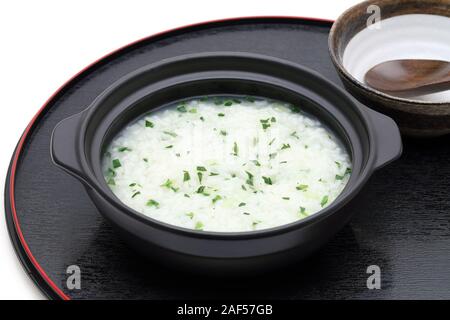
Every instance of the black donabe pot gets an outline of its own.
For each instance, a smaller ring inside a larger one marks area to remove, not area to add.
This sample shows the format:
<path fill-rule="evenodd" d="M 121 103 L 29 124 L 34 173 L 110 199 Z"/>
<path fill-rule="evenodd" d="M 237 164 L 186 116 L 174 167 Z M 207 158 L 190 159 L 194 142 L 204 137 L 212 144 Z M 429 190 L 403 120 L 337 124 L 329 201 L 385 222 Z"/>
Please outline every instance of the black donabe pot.
<path fill-rule="evenodd" d="M 86 110 L 60 122 L 54 130 L 51 143 L 51 154 L 54 162 L 84 183 L 90 197 L 101 213 L 111 222 L 130 245 L 151 259 L 186 270 L 215 274 L 239 275 L 268 270 L 302 258 L 321 246 L 346 224 L 353 213 L 350 209 L 358 193 L 375 170 L 399 157 L 402 149 L 400 134 L 393 120 L 361 105 L 347 93 L 318 74 L 299 65 L 272 57 L 246 53 L 217 52 L 187 55 L 169 59 L 144 67 L 120 79 L 99 96 Z M 221 233 L 191 230 L 170 225 L 150 218 L 124 205 L 112 192 L 106 183 L 101 168 L 101 158 L 103 149 L 123 127 L 144 113 L 181 99 L 198 96 L 215 95 L 250 95 L 276 99 L 298 105 L 305 111 L 317 117 L 331 129 L 341 140 L 352 158 L 352 173 L 348 183 L 341 195 L 325 209 L 300 221 L 274 228 L 250 232 Z"/>

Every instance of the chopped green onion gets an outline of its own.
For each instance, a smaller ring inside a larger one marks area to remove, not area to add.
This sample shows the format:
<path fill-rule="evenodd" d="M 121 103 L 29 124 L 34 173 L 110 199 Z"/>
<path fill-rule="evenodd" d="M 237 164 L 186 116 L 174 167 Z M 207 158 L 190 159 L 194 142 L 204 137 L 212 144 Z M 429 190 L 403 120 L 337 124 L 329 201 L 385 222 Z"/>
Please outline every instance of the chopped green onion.
<path fill-rule="evenodd" d="M 265 183 L 269 185 L 272 185 L 273 184 L 271 178 L 269 177 L 263 177 L 265 176 L 262 177 Z"/>
<path fill-rule="evenodd" d="M 184 171 L 183 182 L 189 181 L 190 179 L 190 175 L 188 171 Z"/>
<path fill-rule="evenodd" d="M 241 207 L 246 205 L 246 203 L 242 202 L 237 206 Z"/>
<path fill-rule="evenodd" d="M 178 111 L 182 113 L 188 112 L 187 111 L 186 107 L 185 105 L 181 105 L 176 108 L 177 110 Z"/>
<path fill-rule="evenodd" d="M 261 166 L 261 165 L 258 160 L 254 160 L 250 161 L 252 162 L 257 166 Z"/>
<path fill-rule="evenodd" d="M 212 172 L 208 175 L 211 176 L 216 176 L 220 174 Z"/>
<path fill-rule="evenodd" d="M 107 184 L 110 185 L 114 186 L 115 185 L 115 181 L 114 178 L 110 177 L 109 179 L 108 177 Z"/>
<path fill-rule="evenodd" d="M 288 197 L 282 197 L 283 200 L 290 200 L 290 198 Z"/>
<path fill-rule="evenodd" d="M 203 176 L 202 172 L 197 172 L 198 179 L 201 184 Z"/>
<path fill-rule="evenodd" d="M 129 187 L 133 187 L 137 185 L 137 183 L 133 183 L 129 184 Z"/>
<path fill-rule="evenodd" d="M 338 180 L 343 180 L 344 179 L 344 175 L 340 175 L 336 174 L 335 179 Z"/>
<path fill-rule="evenodd" d="M 293 132 L 289 135 L 298 139 L 300 139 L 299 136 L 298 136 L 296 131 Z"/>
<path fill-rule="evenodd" d="M 173 145 L 169 145 L 164 148 L 169 149 L 173 148 Z"/>
<path fill-rule="evenodd" d="M 274 138 L 269 142 L 269 146 L 271 146 L 275 140 L 275 138 Z"/>
<path fill-rule="evenodd" d="M 196 223 L 195 228 L 197 230 L 203 230 L 204 225 L 203 224 L 203 223 L 199 221 L 199 222 Z"/>
<path fill-rule="evenodd" d="M 167 131 L 163 131 L 164 134 L 174 137 L 177 137 L 177 134 L 173 132 Z"/>
<path fill-rule="evenodd" d="M 112 162 L 113 168 L 115 169 L 121 167 L 121 163 L 119 159 L 114 159 Z"/>
<path fill-rule="evenodd" d="M 201 121 L 205 121 L 204 117 L 202 115 L 200 118 Z"/>
<path fill-rule="evenodd" d="M 296 186 L 296 189 L 302 191 L 306 191 L 308 189 L 308 185 L 303 184 L 299 184 L 301 185 Z"/>
<path fill-rule="evenodd" d="M 191 219 L 193 219 L 194 215 L 194 213 L 192 212 L 190 212 L 185 215 L 187 216 Z"/>
<path fill-rule="evenodd" d="M 224 106 L 232 106 L 233 102 L 234 101 L 228 100 L 224 102 Z"/>
<path fill-rule="evenodd" d="M 165 183 L 160 186 L 163 187 L 170 189 L 175 192 L 176 192 L 180 189 L 178 188 L 177 188 L 173 185 L 173 181 L 169 179 L 167 179 Z"/>
<path fill-rule="evenodd" d="M 234 156 L 238 156 L 239 150 L 238 146 L 236 142 L 234 142 L 233 149 L 233 154 Z"/>
<path fill-rule="evenodd" d="M 215 203 L 223 198 L 219 195 L 216 195 L 212 200 L 213 203 Z"/>
<path fill-rule="evenodd" d="M 132 195 L 132 198 L 136 197 L 138 195 L 142 193 L 139 191 L 138 191 L 136 192 Z"/>
<path fill-rule="evenodd" d="M 228 133 L 224 130 L 221 130 L 220 133 L 221 135 L 226 136 L 227 134 Z"/>
<path fill-rule="evenodd" d="M 197 166 L 197 171 L 207 171 L 205 167 L 201 166 Z"/>
<path fill-rule="evenodd" d="M 122 147 L 118 148 L 119 153 L 120 152 L 131 151 L 133 150 L 127 147 Z"/>
<path fill-rule="evenodd" d="M 325 205 L 326 203 L 327 205 L 328 200 L 328 196 L 327 195 L 323 197 L 321 201 L 321 206 L 324 207 Z"/>
<path fill-rule="evenodd" d="M 147 120 L 145 122 L 145 127 L 152 128 L 154 127 L 154 125 L 151 121 Z"/>
<path fill-rule="evenodd" d="M 156 201 L 152 199 L 151 199 L 147 201 L 146 205 L 150 207 L 155 206 L 153 207 L 159 208 L 159 204 L 160 206 L 159 202 Z"/>
<path fill-rule="evenodd" d="M 252 186 L 254 185 L 254 178 L 253 174 L 247 171 L 245 171 L 248 176 L 248 180 L 247 178 L 246 183 Z"/>
<path fill-rule="evenodd" d="M 300 208 L 300 214 L 304 216 L 307 216 L 306 209 L 307 208 L 301 207 Z"/>
<path fill-rule="evenodd" d="M 223 113 L 218 113 L 219 118 L 220 117 L 224 117 L 226 115 Z"/>
<path fill-rule="evenodd" d="M 108 168 L 107 172 L 107 176 L 111 177 L 115 177 L 116 175 L 116 173 L 113 169 L 109 168 Z"/>
<path fill-rule="evenodd" d="M 197 109 L 195 108 L 191 109 L 190 108 L 189 113 L 197 113 Z"/>
<path fill-rule="evenodd" d="M 265 119 L 260 120 L 260 121 L 262 125 L 263 130 L 265 130 L 271 126 L 269 122 L 270 119 Z"/>
<path fill-rule="evenodd" d="M 281 150 L 287 149 L 291 147 L 290 146 L 289 144 L 283 144 L 281 148 Z"/>

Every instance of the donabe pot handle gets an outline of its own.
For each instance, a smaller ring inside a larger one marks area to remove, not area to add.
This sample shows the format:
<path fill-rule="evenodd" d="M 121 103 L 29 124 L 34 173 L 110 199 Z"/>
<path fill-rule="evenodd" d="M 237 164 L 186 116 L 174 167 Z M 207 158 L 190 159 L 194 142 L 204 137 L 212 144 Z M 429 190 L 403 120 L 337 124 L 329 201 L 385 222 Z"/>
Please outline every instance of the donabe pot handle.
<path fill-rule="evenodd" d="M 84 182 L 87 182 L 79 160 L 80 158 L 78 146 L 78 135 L 80 130 L 80 126 L 83 115 L 83 113 L 79 113 L 59 122 L 54 129 L 51 138 L 51 143 L 50 148 L 52 161 L 58 166 L 62 168 L 72 175 Z"/>
<path fill-rule="evenodd" d="M 375 168 L 379 169 L 397 159 L 401 156 L 403 147 L 400 132 L 398 126 L 391 118 L 373 110 L 368 109 L 371 119 L 372 119 L 375 131 L 376 149 L 376 157 Z"/>

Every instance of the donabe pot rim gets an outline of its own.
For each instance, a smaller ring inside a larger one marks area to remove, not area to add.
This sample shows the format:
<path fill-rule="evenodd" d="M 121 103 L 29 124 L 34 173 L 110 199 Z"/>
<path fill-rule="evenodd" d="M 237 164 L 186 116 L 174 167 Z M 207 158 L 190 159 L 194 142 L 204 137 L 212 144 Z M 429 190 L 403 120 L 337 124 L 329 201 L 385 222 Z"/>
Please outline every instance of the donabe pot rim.
<path fill-rule="evenodd" d="M 81 178 L 85 183 L 102 197 L 117 208 L 123 213 L 146 224 L 166 231 L 179 233 L 187 236 L 207 239 L 234 240 L 266 237 L 298 229 L 326 218 L 340 209 L 357 194 L 373 173 L 376 156 L 374 130 L 372 122 L 370 118 L 355 99 L 348 93 L 313 70 L 285 60 L 265 55 L 240 52 L 206 52 L 200 53 L 188 54 L 166 59 L 140 68 L 122 77 L 111 85 L 91 103 L 87 109 L 80 113 L 84 115 L 80 128 L 80 134 L 77 146 L 77 150 L 81 156 L 79 158 L 84 174 L 88 176 L 88 180 Z M 186 60 L 212 57 L 217 59 L 226 58 L 239 58 L 256 59 L 289 67 L 307 73 L 318 81 L 322 82 L 332 90 L 344 96 L 357 113 L 367 132 L 368 147 L 369 151 L 367 157 L 362 165 L 361 172 L 356 175 L 352 172 L 348 183 L 336 199 L 330 205 L 307 217 L 291 223 L 261 230 L 238 232 L 223 232 L 194 230 L 166 223 L 150 217 L 127 206 L 115 196 L 111 189 L 107 186 L 105 181 L 99 182 L 85 153 L 86 146 L 85 142 L 87 129 L 90 121 L 103 101 L 120 86 L 132 80 L 137 76 L 152 69 L 159 69 L 170 64 Z"/>

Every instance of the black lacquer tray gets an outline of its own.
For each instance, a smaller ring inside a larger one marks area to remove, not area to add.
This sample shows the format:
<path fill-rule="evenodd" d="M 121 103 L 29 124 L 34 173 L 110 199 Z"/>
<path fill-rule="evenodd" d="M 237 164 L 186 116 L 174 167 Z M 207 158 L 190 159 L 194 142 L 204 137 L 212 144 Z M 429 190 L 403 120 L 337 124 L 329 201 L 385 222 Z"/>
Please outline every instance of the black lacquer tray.
<path fill-rule="evenodd" d="M 354 219 L 328 245 L 305 261 L 282 272 L 252 278 L 228 280 L 213 280 L 176 273 L 145 261 L 125 246 L 107 223 L 96 211 L 80 183 L 51 164 L 49 149 L 51 132 L 59 121 L 84 109 L 102 91 L 121 76 L 142 66 L 171 56 L 202 51 L 243 51 L 275 56 L 308 66 L 340 85 L 328 54 L 327 40 L 331 22 L 306 18 L 262 17 L 225 20 L 191 26 L 166 32 L 138 41 L 108 55 L 88 67 L 69 81 L 51 97 L 38 113 L 24 133 L 13 156 L 6 183 L 5 196 L 6 217 L 12 241 L 19 256 L 28 273 L 48 297 L 62 299 L 234 299 L 244 298 L 265 299 L 371 299 L 450 298 L 450 138 L 446 137 L 430 140 L 405 140 L 403 157 L 374 175 L 364 193 L 358 195 L 363 198 Z M 377 265 L 381 270 L 381 290 L 367 289 L 367 267 Z M 67 289 L 67 268 L 72 265 L 80 266 L 81 274 L 81 289 Z"/>

